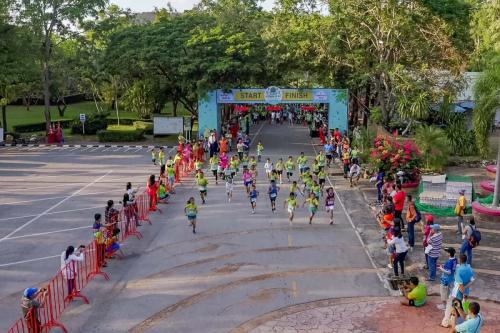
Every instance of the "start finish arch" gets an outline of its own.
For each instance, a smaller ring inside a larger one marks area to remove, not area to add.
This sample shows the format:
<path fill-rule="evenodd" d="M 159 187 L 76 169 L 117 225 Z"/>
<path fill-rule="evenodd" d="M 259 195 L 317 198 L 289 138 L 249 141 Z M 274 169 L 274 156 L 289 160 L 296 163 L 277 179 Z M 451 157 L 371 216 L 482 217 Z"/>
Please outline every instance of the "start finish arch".
<path fill-rule="evenodd" d="M 202 135 L 207 127 L 209 130 L 216 129 L 219 133 L 221 129 L 221 113 L 220 106 L 224 104 L 317 104 L 322 103 L 328 105 L 328 125 L 329 129 L 339 128 L 342 132 L 348 129 L 348 89 L 287 89 L 275 87 L 270 87 L 266 89 L 240 89 L 224 90 L 220 89 L 209 92 L 204 98 L 199 101 L 199 133 Z"/>

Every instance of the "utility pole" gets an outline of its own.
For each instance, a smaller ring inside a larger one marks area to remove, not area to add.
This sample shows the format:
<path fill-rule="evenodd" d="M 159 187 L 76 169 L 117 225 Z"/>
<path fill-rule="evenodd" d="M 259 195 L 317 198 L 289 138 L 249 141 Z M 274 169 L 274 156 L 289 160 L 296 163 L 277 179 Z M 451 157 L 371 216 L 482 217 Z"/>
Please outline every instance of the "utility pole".
<path fill-rule="evenodd" d="M 495 186 L 494 190 L 493 207 L 499 207 L 500 202 L 500 137 L 499 139 L 499 147 L 497 156 L 496 171 Z"/>

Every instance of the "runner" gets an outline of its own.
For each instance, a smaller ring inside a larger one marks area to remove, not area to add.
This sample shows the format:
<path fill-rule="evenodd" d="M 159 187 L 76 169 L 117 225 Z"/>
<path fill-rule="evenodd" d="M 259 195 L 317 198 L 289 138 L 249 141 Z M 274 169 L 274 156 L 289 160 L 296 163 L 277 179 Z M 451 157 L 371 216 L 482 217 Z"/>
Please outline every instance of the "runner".
<path fill-rule="evenodd" d="M 239 162 L 238 157 L 237 155 L 233 155 L 230 162 L 230 166 L 233 172 L 232 177 L 234 178 L 237 172 L 238 174 L 239 170 Z"/>
<path fill-rule="evenodd" d="M 228 166 L 224 169 L 223 174 L 223 176 L 224 180 L 228 180 L 226 179 L 231 178 L 233 185 L 234 183 L 234 178 L 233 180 L 234 174 L 234 172 L 230 166 Z"/>
<path fill-rule="evenodd" d="M 268 189 L 268 192 L 271 203 L 271 208 L 273 213 L 275 212 L 276 208 L 276 201 L 280 188 L 276 185 L 276 181 L 275 180 L 271 180 L 270 185 Z"/>
<path fill-rule="evenodd" d="M 292 156 L 289 156 L 287 162 L 285 162 L 285 166 L 287 174 L 287 178 L 288 182 L 290 182 L 293 175 L 293 171 L 295 170 L 295 164 Z"/>
<path fill-rule="evenodd" d="M 264 147 L 260 141 L 259 141 L 257 145 L 257 158 L 258 162 L 261 162 L 262 153 L 264 149 Z"/>
<path fill-rule="evenodd" d="M 242 176 L 244 184 L 247 194 L 249 193 L 253 182 L 252 179 L 252 175 L 248 169 L 249 168 L 245 168 L 243 172 L 243 176 Z"/>
<path fill-rule="evenodd" d="M 255 214 L 256 204 L 259 193 L 256 189 L 256 186 L 254 185 L 252 185 L 252 188 L 248 196 L 250 199 L 250 201 L 252 209 L 252 214 Z"/>
<path fill-rule="evenodd" d="M 326 157 L 327 167 L 330 167 L 333 157 L 334 146 L 333 143 L 333 139 L 332 139 L 324 145 L 324 149 Z"/>
<path fill-rule="evenodd" d="M 312 193 L 314 193 L 317 198 L 320 198 L 322 195 L 321 187 L 320 186 L 316 180 L 314 180 L 312 185 L 311 188 Z"/>
<path fill-rule="evenodd" d="M 168 164 L 166 170 L 167 174 L 169 187 L 172 194 L 175 193 L 174 186 L 176 173 L 175 175 L 175 168 L 173 163 L 169 165 Z"/>
<path fill-rule="evenodd" d="M 244 153 L 245 146 L 242 139 L 239 139 L 237 145 L 237 152 L 240 159 L 240 161 L 243 157 L 243 153 Z"/>
<path fill-rule="evenodd" d="M 329 187 L 327 190 L 327 194 L 325 200 L 325 205 L 327 213 L 330 213 L 330 225 L 333 225 L 333 215 L 335 199 L 335 193 L 332 187 Z"/>
<path fill-rule="evenodd" d="M 255 157 L 256 156 L 251 156 L 250 158 L 249 165 L 251 170 L 252 167 L 256 167 L 257 165 L 257 161 Z"/>
<path fill-rule="evenodd" d="M 299 192 L 303 197 L 303 193 L 300 190 L 298 186 L 297 181 L 293 181 L 293 182 L 290 187 L 290 192 L 294 194 L 295 197 L 297 197 Z"/>
<path fill-rule="evenodd" d="M 225 185 L 226 189 L 226 193 L 228 198 L 228 202 L 230 203 L 232 198 L 233 190 L 233 179 L 230 175 L 225 179 L 226 181 Z"/>
<path fill-rule="evenodd" d="M 280 185 L 281 183 L 282 185 L 282 177 L 284 166 L 283 160 L 284 159 L 280 158 L 279 159 L 275 166 L 275 170 L 276 170 Z"/>
<path fill-rule="evenodd" d="M 308 170 L 304 172 L 303 177 L 304 185 L 303 192 L 306 197 L 309 197 L 313 183 L 313 181 L 312 176 Z"/>
<path fill-rule="evenodd" d="M 319 204 L 319 202 L 314 193 L 311 192 L 308 198 L 304 201 L 303 205 L 304 207 L 307 202 L 310 215 L 309 218 L 309 224 L 312 224 L 312 221 L 317 211 Z"/>
<path fill-rule="evenodd" d="M 324 169 L 325 168 L 320 168 L 320 170 L 318 174 L 318 180 L 320 187 L 322 193 L 326 182 L 326 173 Z"/>
<path fill-rule="evenodd" d="M 326 164 L 326 157 L 324 152 L 322 151 L 320 151 L 316 158 L 317 161 L 320 168 L 325 168 Z"/>
<path fill-rule="evenodd" d="M 166 165 L 165 164 L 165 153 L 162 146 L 161 148 L 160 146 L 160 149 L 158 153 L 158 158 L 160 166 Z"/>
<path fill-rule="evenodd" d="M 196 221 L 198 209 L 195 203 L 195 199 L 192 197 L 190 197 L 186 205 L 184 210 L 186 215 L 187 216 L 189 225 L 192 226 L 192 231 L 195 235 L 196 231 Z"/>
<path fill-rule="evenodd" d="M 314 162 L 313 163 L 311 167 L 312 173 L 316 176 L 318 176 L 320 168 L 320 167 L 319 163 L 317 159 L 316 159 L 312 161 Z"/>
<path fill-rule="evenodd" d="M 241 164 L 243 171 L 244 169 L 249 167 L 249 159 L 247 154 L 245 153 L 243 156 L 242 160 L 241 158 Z"/>
<path fill-rule="evenodd" d="M 306 169 L 308 160 L 306 156 L 304 156 L 304 152 L 301 152 L 299 157 L 297 159 L 297 164 L 299 168 L 300 175 L 302 176 L 304 172 Z"/>
<path fill-rule="evenodd" d="M 213 177 L 214 175 L 216 185 L 218 185 L 218 172 L 220 160 L 217 154 L 215 154 L 210 158 L 209 162 L 210 166 L 210 170 L 212 171 Z"/>
<path fill-rule="evenodd" d="M 270 158 L 267 158 L 266 162 L 264 166 L 265 170 L 268 180 L 270 180 L 271 176 L 271 172 L 273 171 L 274 167 L 273 163 L 271 162 Z"/>
<path fill-rule="evenodd" d="M 289 223 L 292 224 L 294 217 L 294 212 L 298 205 L 296 197 L 296 194 L 293 192 L 291 192 L 288 199 L 285 200 L 284 204 L 285 208 L 288 204 L 287 210 L 289 214 Z"/>
<path fill-rule="evenodd" d="M 205 204 L 206 202 L 207 191 L 208 181 L 205 177 L 203 172 L 201 171 L 200 171 L 197 177 L 197 184 L 199 188 L 200 195 L 201 201 L 202 199 L 202 204 Z"/>
<path fill-rule="evenodd" d="M 157 157 L 157 153 L 155 148 L 154 147 L 151 151 L 153 165 L 157 166 L 155 165 L 158 165 L 156 163 Z"/>
<path fill-rule="evenodd" d="M 196 159 L 194 165 L 195 163 L 195 171 L 198 172 L 202 171 L 203 166 L 203 162 L 200 161 L 202 160 Z"/>

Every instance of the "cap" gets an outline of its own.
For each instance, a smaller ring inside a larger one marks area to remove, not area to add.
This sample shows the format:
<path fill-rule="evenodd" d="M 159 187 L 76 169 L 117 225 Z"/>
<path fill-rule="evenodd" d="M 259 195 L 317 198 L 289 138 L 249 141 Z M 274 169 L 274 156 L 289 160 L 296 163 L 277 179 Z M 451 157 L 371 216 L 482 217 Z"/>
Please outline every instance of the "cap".
<path fill-rule="evenodd" d="M 459 194 L 464 194 L 466 192 L 465 189 L 463 189 L 459 191 Z"/>
<path fill-rule="evenodd" d="M 431 228 L 437 231 L 441 230 L 440 229 L 440 225 L 438 224 L 435 224 L 431 225 Z"/>
<path fill-rule="evenodd" d="M 31 299 L 33 295 L 37 292 L 38 292 L 38 289 L 36 288 L 26 288 L 24 292 L 24 296 Z"/>
<path fill-rule="evenodd" d="M 434 219 L 433 215 L 427 215 L 426 217 L 426 221 L 429 222 L 433 222 L 434 220 Z"/>
<path fill-rule="evenodd" d="M 444 251 L 449 253 L 453 256 L 454 256 L 456 252 L 454 248 L 453 247 L 449 247 L 445 249 L 444 250 Z"/>

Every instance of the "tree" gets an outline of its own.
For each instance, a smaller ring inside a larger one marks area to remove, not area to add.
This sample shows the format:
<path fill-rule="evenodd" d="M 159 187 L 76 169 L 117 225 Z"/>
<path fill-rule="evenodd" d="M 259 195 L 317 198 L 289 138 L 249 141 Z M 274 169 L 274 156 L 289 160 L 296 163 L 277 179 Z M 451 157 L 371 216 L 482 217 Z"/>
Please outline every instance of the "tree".
<path fill-rule="evenodd" d="M 444 131 L 437 127 L 433 126 L 421 125 L 416 130 L 415 141 L 422 154 L 423 161 L 426 169 L 441 172 L 446 164 L 449 154 L 450 148 L 449 150 L 450 145 L 447 137 Z"/>
<path fill-rule="evenodd" d="M 149 119 L 154 111 L 155 107 L 155 98 L 154 94 L 155 86 L 154 88 L 155 83 L 150 80 L 141 80 L 136 82 L 124 93 L 123 101 L 124 107 L 130 111 L 138 113 L 141 119 Z"/>
<path fill-rule="evenodd" d="M 105 0 L 23 0 L 20 4 L 21 9 L 19 18 L 21 22 L 37 36 L 41 44 L 40 53 L 41 73 L 43 85 L 44 105 L 44 111 L 47 131 L 49 130 L 51 119 L 50 111 L 52 75 L 52 65 L 54 50 L 54 42 L 56 38 L 64 39 L 70 35 L 75 34 L 74 29 L 77 23 L 82 21 L 85 18 L 96 14 L 98 9 L 103 8 L 107 1 Z"/>
<path fill-rule="evenodd" d="M 482 70 L 483 68 L 495 54 L 500 52 L 500 1 L 495 0 L 493 1 L 482 1 L 478 10 L 473 14 L 472 33 L 475 47 L 473 63 L 478 70 Z"/>
<path fill-rule="evenodd" d="M 497 53 L 488 63 L 484 71 L 475 84 L 474 91 L 476 103 L 476 107 L 473 114 L 474 129 L 476 137 L 476 142 L 477 148 L 482 158 L 487 158 L 490 151 L 489 138 L 494 121 L 496 111 L 500 105 L 500 53 Z"/>

